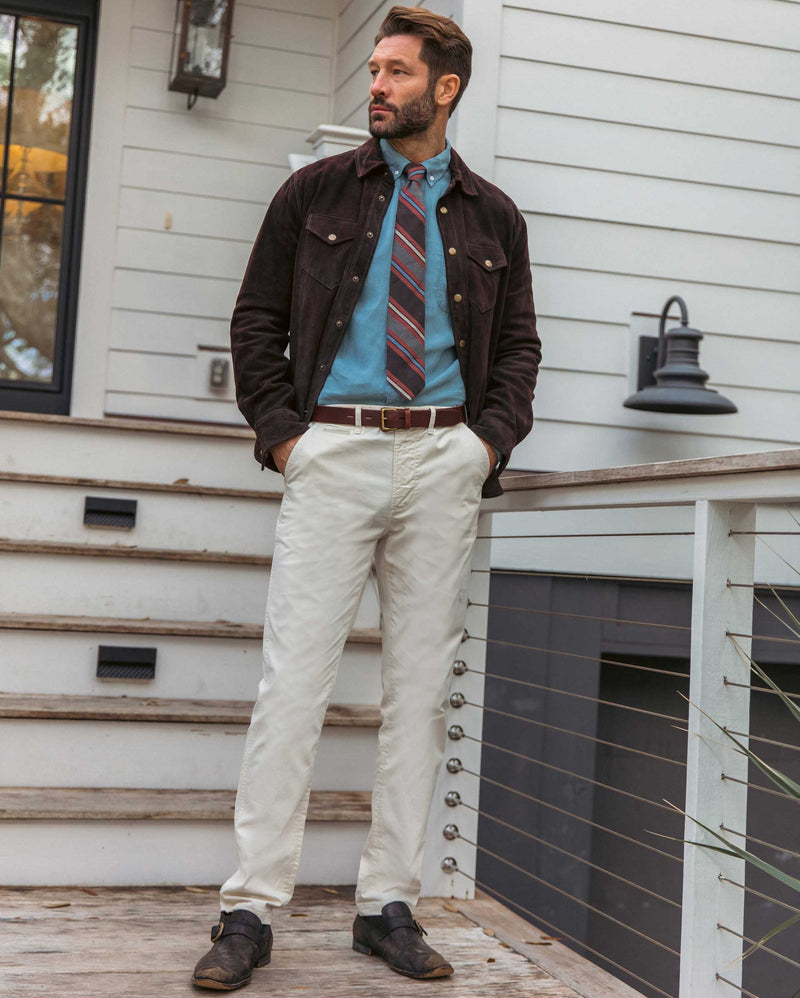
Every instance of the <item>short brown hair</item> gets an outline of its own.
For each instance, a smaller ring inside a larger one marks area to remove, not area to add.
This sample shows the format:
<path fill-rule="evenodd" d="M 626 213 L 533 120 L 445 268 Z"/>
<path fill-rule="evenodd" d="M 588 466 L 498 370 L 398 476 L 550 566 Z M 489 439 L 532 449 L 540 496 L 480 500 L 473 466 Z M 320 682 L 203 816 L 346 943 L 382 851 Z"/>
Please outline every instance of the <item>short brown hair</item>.
<path fill-rule="evenodd" d="M 396 35 L 414 35 L 422 38 L 421 60 L 428 66 L 430 80 L 438 80 L 442 75 L 456 74 L 460 81 L 459 90 L 450 106 L 449 113 L 452 114 L 466 89 L 471 75 L 472 45 L 462 30 L 452 19 L 419 7 L 393 6 L 387 14 L 375 38 L 376 45 L 385 38 Z"/>

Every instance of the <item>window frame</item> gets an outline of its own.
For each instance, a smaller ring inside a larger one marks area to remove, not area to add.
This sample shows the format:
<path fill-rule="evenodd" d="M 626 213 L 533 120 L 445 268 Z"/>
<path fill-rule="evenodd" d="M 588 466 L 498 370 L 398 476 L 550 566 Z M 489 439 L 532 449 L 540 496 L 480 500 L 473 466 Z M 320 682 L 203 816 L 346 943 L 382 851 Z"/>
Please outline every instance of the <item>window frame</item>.
<path fill-rule="evenodd" d="M 20 17 L 39 17 L 77 26 L 78 36 L 72 121 L 69 148 L 69 165 L 65 193 L 62 251 L 53 363 L 53 380 L 48 384 L 0 380 L 0 410 L 68 415 L 70 411 L 84 215 L 89 154 L 89 141 L 93 96 L 100 0 L 9 0 L 0 0 L 0 13 Z"/>

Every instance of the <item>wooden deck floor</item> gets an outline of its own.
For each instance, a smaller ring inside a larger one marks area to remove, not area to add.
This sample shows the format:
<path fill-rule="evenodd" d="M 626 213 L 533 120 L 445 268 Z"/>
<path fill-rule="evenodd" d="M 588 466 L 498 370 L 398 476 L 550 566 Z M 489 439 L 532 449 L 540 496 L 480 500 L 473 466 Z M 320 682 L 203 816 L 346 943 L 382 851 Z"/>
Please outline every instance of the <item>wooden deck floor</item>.
<path fill-rule="evenodd" d="M 218 915 L 217 888 L 0 888 L 0 995 L 67 995 L 71 998 L 164 998 L 215 993 L 193 988 L 189 979 L 196 960 L 210 947 L 209 932 Z M 424 899 L 416 914 L 429 933 L 429 941 L 446 955 L 456 969 L 454 977 L 438 982 L 413 982 L 393 973 L 379 960 L 352 952 L 350 929 L 354 912 L 352 888 L 299 888 L 291 905 L 277 913 L 273 925 L 276 939 L 272 965 L 256 971 L 246 995 L 292 996 L 305 992 L 330 998 L 349 996 L 376 998 L 437 993 L 448 998 L 473 998 L 501 994 L 521 998 L 576 998 L 580 995 L 604 996 L 613 994 L 602 985 L 574 990 L 501 940 L 508 939 L 520 949 L 542 954 L 545 965 L 554 958 L 553 947 L 561 951 L 566 980 L 573 976 L 579 959 L 487 897 L 473 902 Z"/>

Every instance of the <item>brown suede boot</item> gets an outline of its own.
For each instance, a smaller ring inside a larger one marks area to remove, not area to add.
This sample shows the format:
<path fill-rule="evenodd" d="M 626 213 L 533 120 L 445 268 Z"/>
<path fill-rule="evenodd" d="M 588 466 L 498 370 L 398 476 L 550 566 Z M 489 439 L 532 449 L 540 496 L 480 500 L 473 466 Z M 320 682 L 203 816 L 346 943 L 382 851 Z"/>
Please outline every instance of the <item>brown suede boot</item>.
<path fill-rule="evenodd" d="M 415 979 L 427 979 L 445 977 L 453 974 L 453 967 L 421 938 L 426 931 L 414 920 L 407 903 L 397 901 L 385 905 L 380 916 L 356 916 L 353 926 L 353 949 L 361 954 L 378 956 L 385 960 L 390 968 L 396 972 Z"/>
<path fill-rule="evenodd" d="M 220 912 L 220 922 L 211 928 L 211 941 L 215 944 L 200 960 L 195 967 L 192 983 L 199 987 L 220 990 L 232 990 L 250 983 L 253 968 L 265 966 L 271 961 L 272 933 L 270 925 L 263 925 L 256 914 L 242 909 L 237 909 L 231 912 Z"/>

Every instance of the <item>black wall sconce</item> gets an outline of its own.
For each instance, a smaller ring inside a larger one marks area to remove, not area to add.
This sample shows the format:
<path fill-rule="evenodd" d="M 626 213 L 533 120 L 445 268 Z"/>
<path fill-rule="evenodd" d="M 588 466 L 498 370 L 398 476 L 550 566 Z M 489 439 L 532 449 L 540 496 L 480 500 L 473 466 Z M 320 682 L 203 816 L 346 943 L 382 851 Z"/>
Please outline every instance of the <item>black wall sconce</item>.
<path fill-rule="evenodd" d="M 230 40 L 232 36 L 232 25 L 234 0 L 177 0 L 170 64 L 170 77 L 169 90 L 187 93 L 187 108 L 191 109 L 199 96 L 216 98 L 225 86 Z"/>
<path fill-rule="evenodd" d="M 699 343 L 703 334 L 688 326 L 688 312 L 684 299 L 674 295 L 666 303 L 661 313 L 658 338 L 645 336 L 639 337 L 638 391 L 623 402 L 625 407 L 647 411 L 707 415 L 734 413 L 738 411 L 734 404 L 716 391 L 705 386 L 709 375 L 699 367 Z M 681 313 L 681 325 L 665 332 L 665 324 L 669 309 L 673 303 L 677 303 Z"/>

